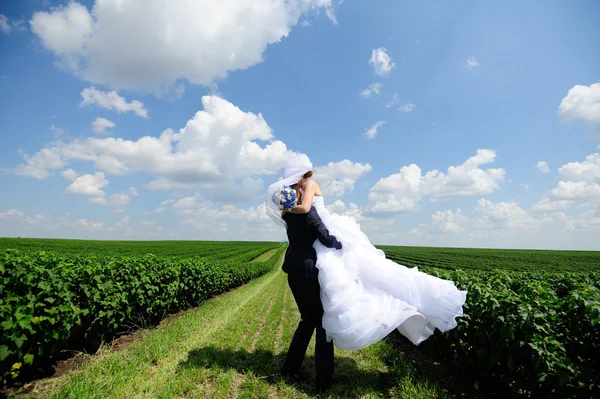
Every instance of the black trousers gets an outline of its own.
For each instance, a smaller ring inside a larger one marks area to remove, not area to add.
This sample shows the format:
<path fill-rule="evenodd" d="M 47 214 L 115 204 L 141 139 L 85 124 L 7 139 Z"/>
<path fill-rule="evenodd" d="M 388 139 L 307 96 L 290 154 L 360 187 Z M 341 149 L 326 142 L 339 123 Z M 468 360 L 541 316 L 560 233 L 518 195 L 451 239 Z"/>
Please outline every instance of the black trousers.
<path fill-rule="evenodd" d="M 322 326 L 323 308 L 320 296 L 320 287 L 317 279 L 307 279 L 301 274 L 288 274 L 288 283 L 297 304 L 301 318 L 287 353 L 283 368 L 283 372 L 295 372 L 299 370 L 304 358 L 313 333 L 316 328 L 315 360 L 316 378 L 317 383 L 323 383 L 331 380 L 334 369 L 334 353 L 333 342 L 327 342 L 326 333 Z"/>

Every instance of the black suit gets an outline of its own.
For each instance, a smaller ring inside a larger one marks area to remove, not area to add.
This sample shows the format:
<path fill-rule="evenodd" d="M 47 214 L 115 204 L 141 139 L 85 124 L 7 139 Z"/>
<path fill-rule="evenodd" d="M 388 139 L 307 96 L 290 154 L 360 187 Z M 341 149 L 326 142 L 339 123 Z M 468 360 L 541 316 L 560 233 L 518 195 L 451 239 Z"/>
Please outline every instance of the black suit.
<path fill-rule="evenodd" d="M 284 374 L 294 374 L 298 373 L 314 330 L 316 329 L 316 344 L 315 353 L 316 381 L 318 386 L 328 386 L 332 381 L 334 357 L 333 343 L 326 340 L 326 333 L 322 326 L 323 308 L 320 296 L 320 288 L 318 280 L 318 270 L 315 266 L 317 257 L 313 244 L 317 239 L 326 247 L 339 249 L 343 247 L 332 234 L 331 236 L 313 206 L 307 214 L 298 214 L 286 213 L 283 217 L 287 224 L 287 232 L 289 243 L 282 268 L 288 275 L 288 282 L 301 315 L 301 319 L 287 353 L 283 369 Z"/>

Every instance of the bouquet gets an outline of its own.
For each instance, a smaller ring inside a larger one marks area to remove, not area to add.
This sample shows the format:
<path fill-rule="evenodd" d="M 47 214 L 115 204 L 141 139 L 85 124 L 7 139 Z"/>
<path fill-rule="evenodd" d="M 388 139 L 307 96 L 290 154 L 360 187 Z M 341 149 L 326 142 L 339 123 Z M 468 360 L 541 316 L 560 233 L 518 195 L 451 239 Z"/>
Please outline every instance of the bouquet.
<path fill-rule="evenodd" d="M 272 199 L 274 203 L 278 206 L 280 210 L 285 210 L 293 208 L 296 204 L 297 200 L 297 196 L 296 191 L 292 188 L 288 186 L 283 186 L 274 193 Z"/>

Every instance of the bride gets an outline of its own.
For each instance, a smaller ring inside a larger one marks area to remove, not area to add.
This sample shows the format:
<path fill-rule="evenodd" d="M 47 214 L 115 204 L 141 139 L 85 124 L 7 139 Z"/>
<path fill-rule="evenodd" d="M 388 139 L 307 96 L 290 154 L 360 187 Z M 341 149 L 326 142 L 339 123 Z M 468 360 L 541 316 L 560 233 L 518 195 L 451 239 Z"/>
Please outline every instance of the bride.
<path fill-rule="evenodd" d="M 436 328 L 444 332 L 457 326 L 455 318 L 462 315 L 467 292 L 458 290 L 452 281 L 444 280 L 396 263 L 386 258 L 384 252 L 373 246 L 352 217 L 331 213 L 325 208 L 322 193 L 317 183 L 312 180 L 312 164 L 306 155 L 302 154 L 289 160 L 282 178 L 268 188 L 266 204 L 267 213 L 276 223 L 286 227 L 279 208 L 271 199 L 274 193 L 283 186 L 297 185 L 303 193 L 301 203 L 288 211 L 294 213 L 307 213 L 313 205 L 326 227 L 344 245 L 341 251 L 327 248 L 317 240 L 314 245 L 317 255 L 318 276 L 324 312 L 323 325 L 329 341 L 333 340 L 337 348 L 353 350 L 361 349 L 379 341 L 395 329 L 417 346 L 432 335 Z"/>

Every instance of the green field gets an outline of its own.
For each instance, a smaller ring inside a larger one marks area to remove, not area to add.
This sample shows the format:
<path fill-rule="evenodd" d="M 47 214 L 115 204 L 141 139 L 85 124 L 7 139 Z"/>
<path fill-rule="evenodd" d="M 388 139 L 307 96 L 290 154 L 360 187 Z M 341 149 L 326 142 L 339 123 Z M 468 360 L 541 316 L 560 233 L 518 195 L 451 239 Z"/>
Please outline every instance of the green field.
<path fill-rule="evenodd" d="M 560 251 L 538 250 L 514 250 L 454 248 L 416 247 L 384 246 L 377 246 L 385 252 L 387 257 L 396 262 L 411 267 L 430 267 L 448 269 L 492 270 L 497 269 L 521 271 L 587 272 L 592 271 L 600 271 L 600 251 Z"/>
<path fill-rule="evenodd" d="M 271 249 L 281 244 L 272 242 L 208 241 L 98 241 L 88 240 L 54 239 L 8 238 L 0 238 L 0 249 L 16 249 L 27 252 L 44 251 L 49 251 L 88 256 L 138 256 L 151 253 L 157 256 L 163 256 L 181 258 L 186 258 L 195 256 L 212 257 L 233 257 L 237 254 L 264 248 Z"/>
<path fill-rule="evenodd" d="M 490 270 L 499 269 L 521 271 L 554 271 L 559 272 L 600 271 L 600 251 L 567 251 L 521 250 L 419 247 L 387 246 L 376 246 L 385 252 L 387 257 L 396 262 L 411 267 L 431 267 L 445 269 L 455 269 Z M 0 238 L 0 250 L 11 248 L 29 252 L 44 250 L 91 256 L 137 256 L 149 253 L 159 256 L 185 258 L 194 256 L 229 257 L 260 248 L 272 248 L 278 244 L 272 242 L 206 241 L 106 241 L 11 238 Z"/>
<path fill-rule="evenodd" d="M 298 386 L 275 378 L 299 316 L 280 266 L 285 244 L 264 242 L 110 241 L 0 239 L 0 364 L 5 382 L 17 386 L 36 367 L 48 367 L 62 350 L 96 349 L 101 343 L 135 327 L 150 328 L 122 350 L 102 349 L 96 356 L 85 356 L 81 365 L 63 375 L 31 385 L 23 394 L 36 397 L 246 397 L 305 398 L 315 396 L 310 382 Z M 453 281 L 469 293 L 458 327 L 444 334 L 438 333 L 415 349 L 397 333 L 363 351 L 336 351 L 336 376 L 340 379 L 331 393 L 331 397 L 414 398 L 456 396 L 477 385 L 483 397 L 491 393 L 502 396 L 593 397 L 600 393 L 597 377 L 600 373 L 600 252 L 496 250 L 381 246 L 389 259 Z M 314 340 L 304 366 L 307 374 L 312 375 Z M 167 315 L 189 309 L 182 317 L 164 322 Z M 433 371 L 422 362 L 439 365 Z"/>

